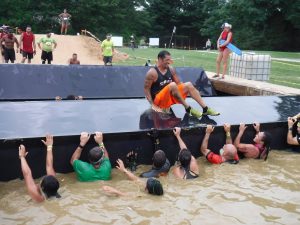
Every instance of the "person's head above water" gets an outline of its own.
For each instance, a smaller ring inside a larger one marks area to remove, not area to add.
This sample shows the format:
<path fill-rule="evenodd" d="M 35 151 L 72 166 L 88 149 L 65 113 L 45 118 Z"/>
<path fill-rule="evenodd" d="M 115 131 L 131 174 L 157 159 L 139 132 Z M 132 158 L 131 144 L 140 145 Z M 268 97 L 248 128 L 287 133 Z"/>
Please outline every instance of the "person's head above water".
<path fill-rule="evenodd" d="M 58 181 L 55 177 L 51 175 L 46 175 L 42 180 L 40 185 L 41 189 L 46 196 L 47 198 L 54 197 L 60 198 L 60 196 L 57 192 L 60 186 Z"/>
<path fill-rule="evenodd" d="M 237 151 L 236 147 L 232 144 L 225 144 L 223 147 L 223 157 L 227 160 L 233 160 L 235 157 L 237 153 Z"/>
<path fill-rule="evenodd" d="M 97 146 L 91 149 L 90 150 L 88 154 L 88 158 L 90 162 L 93 166 L 97 168 L 100 167 L 101 164 L 104 158 L 104 151 L 99 147 Z"/>
<path fill-rule="evenodd" d="M 185 168 L 189 166 L 191 161 L 192 156 L 190 151 L 187 149 L 182 149 L 179 153 L 178 159 L 181 165 L 181 166 Z"/>
<path fill-rule="evenodd" d="M 154 153 L 153 158 L 153 166 L 156 168 L 160 168 L 164 165 L 166 161 L 166 157 L 165 153 L 161 150 L 158 150 Z"/>
<path fill-rule="evenodd" d="M 162 185 L 159 180 L 158 180 L 154 178 L 149 178 L 147 181 L 146 186 L 146 190 L 147 190 L 149 194 L 161 196 L 159 195 L 163 195 L 163 189 Z"/>

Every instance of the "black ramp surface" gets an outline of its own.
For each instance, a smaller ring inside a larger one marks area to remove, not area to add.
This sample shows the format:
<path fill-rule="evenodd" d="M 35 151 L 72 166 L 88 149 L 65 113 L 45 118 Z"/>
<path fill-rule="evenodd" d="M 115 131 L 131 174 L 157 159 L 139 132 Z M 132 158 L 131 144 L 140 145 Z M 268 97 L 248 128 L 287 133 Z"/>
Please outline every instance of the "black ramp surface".
<path fill-rule="evenodd" d="M 49 132 L 57 136 L 74 135 L 78 134 L 83 131 L 93 132 L 99 130 L 105 133 L 136 132 L 140 130 L 141 117 L 149 107 L 148 101 L 144 99 L 115 99 L 111 100 L 70 101 L 17 102 L 0 102 L 0 139 L 7 139 L 36 137 L 40 137 Z M 211 124 L 222 125 L 226 122 L 233 124 L 239 124 L 240 122 L 251 123 L 255 121 L 265 123 L 286 121 L 286 118 L 300 111 L 300 96 L 263 96 L 259 97 L 222 97 L 204 98 L 207 105 L 222 113 L 216 117 L 209 117 Z M 181 122 L 185 115 L 185 109 L 180 105 L 176 105 L 172 107 L 175 115 Z M 201 110 L 194 100 L 188 98 L 188 102 L 191 106 Z M 142 129 L 151 129 L 155 125 L 149 126 L 142 125 Z M 162 125 L 164 129 L 175 127 Z M 163 115 L 161 122 L 163 122 L 167 115 Z M 192 126 L 198 126 L 194 119 Z M 197 124 L 202 124 L 201 119 Z M 160 121 L 156 122 L 158 127 Z"/>
<path fill-rule="evenodd" d="M 65 97 L 69 95 L 80 95 L 86 98 L 141 98 L 145 96 L 143 87 L 145 76 L 150 67 L 132 66 L 115 66 L 111 67 L 76 65 L 71 66 L 59 65 L 34 65 L 12 64 L 0 64 L 0 100 L 32 100 L 53 99 L 57 96 Z M 196 86 L 203 96 L 211 96 L 215 94 L 211 84 L 206 75 L 204 70 L 200 68 L 182 67 L 175 68 L 182 82 L 190 81 Z"/>
<path fill-rule="evenodd" d="M 209 148 L 215 152 L 225 144 L 225 136 L 222 125 L 226 122 L 232 123 L 232 137 L 234 138 L 238 131 L 238 124 L 243 121 L 248 124 L 258 121 L 262 123 L 262 129 L 271 132 L 273 137 L 272 148 L 285 149 L 289 147 L 286 143 L 287 125 L 286 121 L 287 117 L 297 114 L 300 110 L 300 96 L 267 96 L 263 97 L 221 97 L 205 98 L 206 103 L 222 113 L 217 117 L 204 117 L 198 120 L 186 116 L 182 106 L 176 105 L 172 107 L 174 114 L 169 115 L 153 113 L 149 108 L 148 102 L 144 99 L 102 100 L 80 101 L 65 101 L 57 102 L 53 101 L 35 102 L 0 102 L 0 181 L 5 181 L 21 177 L 20 162 L 18 156 L 18 146 L 23 143 L 29 152 L 27 158 L 34 177 L 39 177 L 45 174 L 45 148 L 41 142 L 41 138 L 47 133 L 52 133 L 54 137 L 54 166 L 56 171 L 64 173 L 73 171 L 69 161 L 73 152 L 79 143 L 79 134 L 83 131 L 93 132 L 98 130 L 104 132 L 104 142 L 108 150 L 113 166 L 117 158 L 125 159 L 126 154 L 132 150 L 139 153 L 139 163 L 151 164 L 155 138 L 151 138 L 151 128 L 158 128 L 159 148 L 164 150 L 171 163 L 175 162 L 179 149 L 178 144 L 172 132 L 173 126 L 183 126 L 182 137 L 195 158 L 201 155 L 199 150 L 205 131 L 205 123 L 214 124 L 216 127 L 209 141 Z M 241 141 L 250 143 L 255 135 L 255 130 L 249 125 Z M 92 137 L 82 153 L 82 160 L 87 160 L 87 151 L 96 145 Z M 187 99 L 192 106 L 198 107 L 192 99 Z"/>

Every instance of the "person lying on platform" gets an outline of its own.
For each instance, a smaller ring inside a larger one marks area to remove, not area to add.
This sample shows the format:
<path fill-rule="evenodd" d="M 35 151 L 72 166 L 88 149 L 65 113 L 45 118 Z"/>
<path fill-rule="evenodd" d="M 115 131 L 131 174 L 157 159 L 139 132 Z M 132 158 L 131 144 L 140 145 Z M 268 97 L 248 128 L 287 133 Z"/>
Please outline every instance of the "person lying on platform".
<path fill-rule="evenodd" d="M 56 102 L 57 101 L 64 100 L 83 100 L 83 96 L 69 95 L 64 99 L 62 97 L 58 96 L 55 97 Z"/>
<path fill-rule="evenodd" d="M 241 123 L 239 128 L 239 132 L 236 138 L 235 139 L 234 144 L 238 151 L 239 152 L 246 158 L 263 159 L 266 161 L 270 150 L 270 146 L 272 138 L 270 133 L 265 131 L 266 132 L 260 132 L 260 124 L 256 122 L 256 123 L 252 124 L 256 132 L 256 134 L 253 140 L 254 144 L 248 144 L 240 143 L 240 140 L 243 135 L 243 134 L 247 127 L 244 123 Z"/>
<path fill-rule="evenodd" d="M 105 180 L 111 180 L 111 164 L 109 160 L 109 156 L 107 151 L 103 143 L 103 134 L 100 132 L 95 132 L 94 139 L 98 146 L 94 147 L 90 149 L 88 155 L 89 163 L 79 160 L 81 154 L 84 147 L 90 139 L 90 135 L 86 132 L 82 132 L 80 138 L 80 143 L 73 154 L 71 158 L 70 162 L 77 176 L 77 180 L 84 182 L 88 181 Z"/>
<path fill-rule="evenodd" d="M 180 164 L 176 166 L 173 170 L 173 173 L 176 177 L 184 179 L 194 179 L 198 177 L 199 175 L 199 168 L 196 159 L 192 155 L 190 151 L 185 144 L 180 135 L 181 131 L 181 128 L 177 127 L 173 130 L 173 132 L 178 141 L 180 147 L 180 151 L 178 156 L 178 160 Z"/>
<path fill-rule="evenodd" d="M 202 142 L 201 149 L 200 149 L 202 153 L 210 163 L 215 164 L 221 164 L 225 162 L 227 162 L 231 164 L 236 164 L 240 161 L 238 156 L 236 147 L 232 144 L 232 141 L 230 133 L 230 125 L 226 123 L 224 125 L 224 130 L 226 134 L 226 142 L 224 146 L 220 149 L 218 153 L 215 153 L 208 149 L 208 141 L 211 133 L 213 132 L 214 128 L 212 125 L 207 125 L 206 132 L 204 138 Z"/>
<path fill-rule="evenodd" d="M 53 148 L 53 136 L 47 134 L 46 141 L 42 140 L 42 141 L 46 147 L 47 152 L 46 161 L 46 170 L 47 176 L 43 177 L 40 184 L 36 184 L 32 176 L 31 170 L 26 160 L 27 152 L 24 145 L 19 145 L 19 156 L 21 163 L 21 167 L 27 190 L 32 199 L 37 202 L 42 202 L 47 199 L 53 197 L 60 198 L 60 196 L 57 192 L 59 188 L 59 182 L 55 176 L 56 175 L 55 171 L 53 167 L 53 156 L 52 152 Z"/>
<path fill-rule="evenodd" d="M 170 66 L 172 62 L 171 54 L 167 51 L 164 50 L 160 52 L 159 51 L 157 65 L 154 67 L 150 68 L 146 75 L 144 86 L 144 91 L 147 99 L 151 105 L 153 110 L 159 112 L 169 112 L 171 105 L 176 104 L 182 104 L 185 108 L 186 112 L 193 116 L 199 118 L 203 115 L 209 115 L 216 116 L 220 114 L 211 108 L 209 109 L 201 97 L 199 91 L 195 88 L 191 82 L 181 83 L 176 73 L 175 69 Z M 203 114 L 194 108 L 190 108 L 192 107 L 184 100 L 189 94 L 203 109 Z"/>
<path fill-rule="evenodd" d="M 168 173 L 170 169 L 170 163 L 165 154 L 165 152 L 161 150 L 156 150 L 153 156 L 153 162 L 152 169 L 148 171 L 141 174 L 140 177 L 146 178 L 155 177 L 166 176 Z"/>
<path fill-rule="evenodd" d="M 152 178 L 148 178 L 146 182 L 140 179 L 131 172 L 126 169 L 122 160 L 118 158 L 117 163 L 118 165 L 115 167 L 123 173 L 125 173 L 128 178 L 129 179 L 135 182 L 140 186 L 141 185 L 145 191 L 146 192 L 153 195 L 157 195 L 159 196 L 163 195 L 163 189 L 162 185 L 159 180 L 156 179 L 151 177 Z M 120 191 L 110 186 L 103 186 L 102 188 L 106 193 L 110 194 L 114 194 L 118 196 L 126 196 L 129 194 Z"/>
<path fill-rule="evenodd" d="M 287 139 L 287 143 L 291 145 L 300 145 L 300 113 L 293 117 L 288 117 L 288 128 Z M 297 127 L 296 131 L 296 135 L 294 137 L 293 134 L 293 127 L 295 126 Z"/>

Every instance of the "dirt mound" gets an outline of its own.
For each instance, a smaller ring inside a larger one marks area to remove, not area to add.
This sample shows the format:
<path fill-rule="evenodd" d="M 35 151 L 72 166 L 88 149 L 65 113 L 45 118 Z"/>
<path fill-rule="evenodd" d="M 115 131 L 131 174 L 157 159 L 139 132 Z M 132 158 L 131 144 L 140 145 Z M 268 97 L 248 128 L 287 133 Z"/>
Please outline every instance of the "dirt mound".
<path fill-rule="evenodd" d="M 78 58 L 82 65 L 103 65 L 102 55 L 101 48 L 101 44 L 94 39 L 90 37 L 78 35 L 79 36 L 63 35 L 57 35 L 55 34 L 51 36 L 56 40 L 57 44 L 57 48 L 53 52 L 53 57 L 54 59 L 52 63 L 53 64 L 65 65 L 68 64 L 68 59 L 70 59 L 73 53 L 78 53 Z M 116 49 L 113 59 L 114 62 L 126 60 L 129 56 L 127 54 L 120 52 Z M 41 51 L 37 46 L 37 52 L 32 61 L 32 64 L 41 64 Z M 16 63 L 20 63 L 22 58 L 21 54 L 16 54 Z M 46 35 L 36 34 L 36 43 L 41 38 Z M 19 41 L 19 36 L 17 36 L 17 37 Z"/>

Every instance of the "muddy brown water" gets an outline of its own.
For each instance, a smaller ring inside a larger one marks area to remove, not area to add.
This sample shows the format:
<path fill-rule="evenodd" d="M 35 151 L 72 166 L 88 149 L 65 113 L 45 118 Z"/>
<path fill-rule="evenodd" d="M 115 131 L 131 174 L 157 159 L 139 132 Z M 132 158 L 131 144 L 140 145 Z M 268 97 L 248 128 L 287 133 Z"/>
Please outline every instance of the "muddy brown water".
<path fill-rule="evenodd" d="M 176 179 L 171 175 L 160 179 L 164 186 L 165 193 L 163 197 L 151 196 L 143 192 L 143 188 L 132 182 L 127 180 L 125 175 L 114 169 L 112 173 L 113 180 L 106 182 L 81 183 L 77 181 L 74 173 L 58 175 L 61 185 L 60 192 L 62 199 L 52 199 L 40 204 L 33 202 L 28 195 L 22 180 L 16 180 L 0 184 L 0 224 L 6 225 L 15 224 L 127 224 L 300 224 L 300 154 L 286 151 L 272 151 L 267 162 L 263 162 L 259 160 L 243 160 L 237 165 L 210 165 L 202 156 L 198 160 L 201 170 L 200 178 L 195 180 L 183 181 Z M 128 192 L 130 196 L 122 197 L 108 196 L 100 189 L 103 184 L 114 186 L 123 191 Z M 148 166 L 139 166 L 138 173 L 150 167 Z"/>

